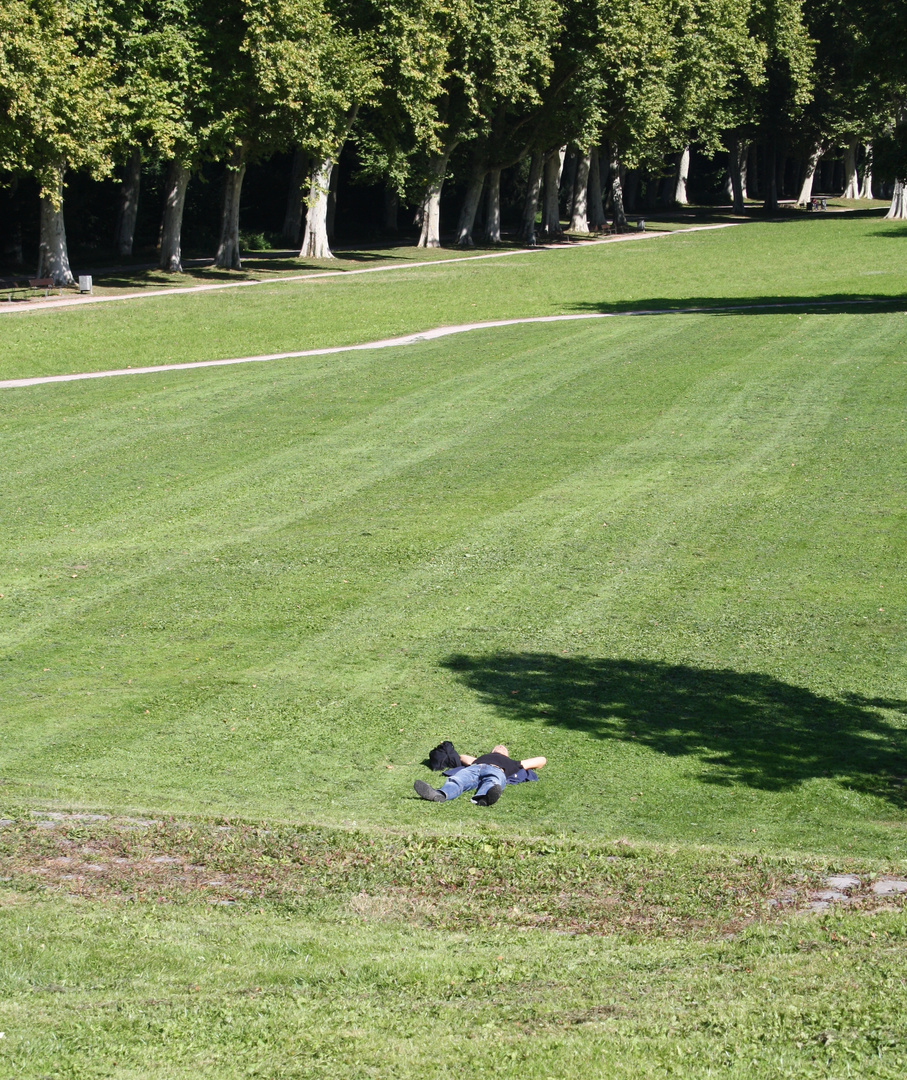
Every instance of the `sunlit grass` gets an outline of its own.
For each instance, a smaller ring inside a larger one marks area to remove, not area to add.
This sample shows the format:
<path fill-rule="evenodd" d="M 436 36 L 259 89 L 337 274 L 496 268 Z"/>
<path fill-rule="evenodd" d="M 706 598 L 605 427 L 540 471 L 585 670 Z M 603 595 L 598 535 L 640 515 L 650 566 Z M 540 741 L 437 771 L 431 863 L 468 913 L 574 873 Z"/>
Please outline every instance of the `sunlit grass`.
<path fill-rule="evenodd" d="M 828 218 L 451 266 L 0 318 L 4 377 L 300 348 L 508 315 L 799 300 L 797 310 L 655 316 L 491 330 L 399 349 L 1 391 L 0 810 L 2 829 L 0 1073 L 19 1077 L 444 1077 L 464 1052 L 472 1070 L 526 1077 L 903 1076 L 903 912 L 900 898 L 809 915 L 805 904 L 830 870 L 858 872 L 866 898 L 873 873 L 907 873 L 905 621 L 905 279 L 899 226 Z M 541 782 L 508 789 L 494 808 L 422 803 L 411 792 L 428 749 L 443 738 L 472 753 L 503 740 L 516 753 L 548 756 Z M 40 819 L 46 809 L 147 816 L 166 824 Z M 824 303 L 886 299 L 862 308 Z"/>
<path fill-rule="evenodd" d="M 432 257 L 457 258 L 457 263 L 417 268 L 402 258 L 393 270 L 203 292 L 0 317 L 0 378 L 234 357 L 372 341 L 434 327 L 494 319 L 603 311 L 721 305 L 731 303 L 801 302 L 806 305 L 858 300 L 902 302 L 907 292 L 907 259 L 901 251 L 904 227 L 880 218 L 828 214 L 772 223 L 756 222 L 719 230 L 525 253 L 467 261 L 448 251 L 435 251 Z M 425 255 L 409 248 L 407 258 Z"/>

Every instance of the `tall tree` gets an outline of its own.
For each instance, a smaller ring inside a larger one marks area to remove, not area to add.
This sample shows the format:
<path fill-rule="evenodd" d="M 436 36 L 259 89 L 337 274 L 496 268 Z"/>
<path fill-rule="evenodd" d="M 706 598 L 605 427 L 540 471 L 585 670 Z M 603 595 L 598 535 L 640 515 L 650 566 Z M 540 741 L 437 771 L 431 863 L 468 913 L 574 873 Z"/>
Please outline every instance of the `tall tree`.
<path fill-rule="evenodd" d="M 112 170 L 113 129 L 120 107 L 119 95 L 111 85 L 111 65 L 105 12 L 89 0 L 0 0 L 0 170 L 37 177 L 41 201 L 38 277 L 51 276 L 57 284 L 71 284 L 74 279 L 70 268 L 63 213 L 65 175 L 68 169 L 86 169 L 99 178 Z"/>
<path fill-rule="evenodd" d="M 728 148 L 735 210 L 743 213 L 743 173 L 746 168 L 747 149 L 755 139 L 764 145 L 765 180 L 764 193 L 766 210 L 776 210 L 778 202 L 777 171 L 779 153 L 785 145 L 802 138 L 805 110 L 812 98 L 814 89 L 814 46 L 804 22 L 802 0 L 748 0 L 743 6 L 751 49 L 748 63 L 737 72 L 730 85 L 731 91 L 713 117 L 724 130 L 725 143 Z"/>
<path fill-rule="evenodd" d="M 438 3 L 428 18 L 435 31 L 435 57 L 428 66 L 436 92 L 425 103 L 421 136 L 415 146 L 421 151 L 421 167 L 416 175 L 421 188 L 422 227 L 418 246 L 435 247 L 440 245 L 440 202 L 441 192 L 452 152 L 462 142 L 489 135 L 496 123 L 502 126 L 507 109 L 518 109 L 538 100 L 551 68 L 551 47 L 557 32 L 557 8 L 553 0 L 461 0 L 455 3 Z M 496 164 L 486 158 L 484 172 Z"/>
<path fill-rule="evenodd" d="M 110 37 L 112 44 L 112 75 L 121 103 L 114 129 L 116 158 L 126 163 L 116 234 L 116 248 L 122 256 L 131 253 L 139 193 L 141 163 L 149 158 L 180 164 L 168 177 L 168 206 L 171 215 L 165 214 L 162 260 L 165 269 L 180 270 L 179 238 L 181 230 L 181 208 L 189 164 L 198 160 L 203 119 L 199 111 L 199 88 L 211 78 L 200 45 L 196 6 L 201 0 L 106 0 L 110 14 Z M 173 172 L 183 192 L 176 205 L 169 207 Z M 172 219 L 179 208 L 179 220 Z"/>
<path fill-rule="evenodd" d="M 287 145 L 304 150 L 313 162 L 301 256 L 331 258 L 327 225 L 329 193 L 332 171 L 361 106 L 371 100 L 378 88 L 378 66 L 374 37 L 374 11 L 368 3 L 352 0 L 246 0 L 246 38 L 242 48 L 251 63 L 261 111 L 260 119 L 272 145 Z"/>
<path fill-rule="evenodd" d="M 897 182 L 907 178 L 907 156 L 902 149 L 907 101 L 907 7 L 897 0 L 804 0 L 808 27 L 816 42 L 818 72 L 814 104 L 806 116 L 809 124 L 827 144 L 845 147 L 845 182 L 853 181 L 849 194 L 860 195 L 856 184 L 854 150 L 857 143 L 872 144 L 871 157 L 878 174 L 896 182 L 896 197 L 892 205 L 892 216 L 900 216 Z"/>
<path fill-rule="evenodd" d="M 716 150 L 727 123 L 729 105 L 742 72 L 751 79 L 758 77 L 760 52 L 748 35 L 749 0 L 565 0 L 562 7 L 562 28 L 554 58 L 554 69 L 545 99 L 546 120 L 539 127 L 544 150 L 568 138 L 586 154 L 605 141 L 609 144 L 611 195 L 618 224 L 622 224 L 621 170 L 648 164 L 658 167 L 667 152 L 677 152 L 693 139 Z M 584 227 L 583 213 L 577 213 L 573 226 Z"/>

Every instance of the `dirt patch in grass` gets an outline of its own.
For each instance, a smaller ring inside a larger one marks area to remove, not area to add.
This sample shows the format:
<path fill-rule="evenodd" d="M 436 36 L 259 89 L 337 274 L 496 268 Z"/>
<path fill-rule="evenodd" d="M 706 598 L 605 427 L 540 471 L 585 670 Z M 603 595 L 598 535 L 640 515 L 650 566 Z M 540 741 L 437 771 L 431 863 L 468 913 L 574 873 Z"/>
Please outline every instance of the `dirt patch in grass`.
<path fill-rule="evenodd" d="M 14 821 L 0 829 L 0 862 L 4 884 L 15 891 L 49 890 L 96 902 L 275 904 L 298 908 L 335 909 L 336 916 L 450 929 L 506 927 L 555 933 L 629 933 L 643 936 L 728 935 L 753 922 L 810 910 L 829 868 L 752 855 L 737 858 L 706 848 L 672 851 L 619 842 L 594 846 L 510 838 L 432 837 L 320 828 L 270 828 L 246 824 L 132 820 L 58 815 Z M 892 905 L 892 896 L 878 897 L 868 884 L 848 891 L 847 905 L 867 910 Z"/>

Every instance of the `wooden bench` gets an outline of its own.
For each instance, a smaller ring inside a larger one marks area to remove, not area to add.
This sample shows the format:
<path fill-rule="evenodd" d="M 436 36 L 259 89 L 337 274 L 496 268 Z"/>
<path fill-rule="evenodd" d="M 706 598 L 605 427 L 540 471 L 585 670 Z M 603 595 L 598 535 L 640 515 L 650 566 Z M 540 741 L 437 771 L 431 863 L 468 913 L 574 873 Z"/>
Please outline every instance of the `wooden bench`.
<path fill-rule="evenodd" d="M 62 294 L 62 287 L 56 285 L 53 278 L 46 277 L 44 278 L 38 278 L 28 279 L 28 286 L 34 290 L 45 289 L 45 296 L 48 296 L 50 288 L 56 288 L 61 296 Z"/>

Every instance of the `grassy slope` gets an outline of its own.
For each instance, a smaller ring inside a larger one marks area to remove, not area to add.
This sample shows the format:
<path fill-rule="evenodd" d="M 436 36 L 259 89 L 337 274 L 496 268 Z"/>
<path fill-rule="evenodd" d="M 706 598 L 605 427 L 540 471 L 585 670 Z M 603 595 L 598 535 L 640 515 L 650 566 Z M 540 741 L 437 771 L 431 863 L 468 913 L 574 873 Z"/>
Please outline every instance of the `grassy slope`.
<path fill-rule="evenodd" d="M 686 848 L 672 854 L 642 845 L 596 845 L 293 830 L 69 823 L 50 830 L 32 825 L 5 831 L 0 842 L 15 875 L 0 895 L 5 948 L 0 955 L 0 1075 L 13 1077 L 324 1077 L 440 1078 L 457 1075 L 456 1057 L 467 1056 L 472 1070 L 540 1080 L 553 1076 L 630 1077 L 901 1077 L 904 1067 L 903 913 L 890 910 L 791 917 L 765 907 L 766 893 L 802 894 L 804 874 L 783 859 L 735 859 Z M 63 854 L 44 864 L 41 887 L 22 856 Z"/>
<path fill-rule="evenodd" d="M 902 409 L 904 314 L 695 316 L 501 331 L 401 351 L 107 383 L 40 387 L 6 397 L 4 456 L 10 471 L 2 673 L 10 702 L 1 755 L 6 797 L 108 806 L 390 823 L 424 821 L 426 807 L 405 797 L 427 748 L 448 735 L 465 750 L 504 738 L 518 754 L 545 753 L 552 761 L 544 783 L 504 799 L 493 820 L 505 826 L 723 843 L 756 843 L 828 851 L 903 855 L 904 588 L 902 575 L 905 424 Z M 453 824 L 472 819 L 466 802 L 442 813 Z"/>
<path fill-rule="evenodd" d="M 38 313 L 5 315 L 0 321 L 1 378 L 148 364 L 232 357 L 374 340 L 419 329 L 489 319 L 590 311 L 764 300 L 902 297 L 907 289 L 907 261 L 900 252 L 902 228 L 877 218 L 829 216 L 798 221 L 747 224 L 725 230 L 521 255 L 448 265 L 238 289 Z"/>
<path fill-rule="evenodd" d="M 727 940 L 708 922 L 712 895 L 695 872 L 697 843 L 730 866 L 745 850 L 819 852 L 830 867 L 904 866 L 904 532 L 903 313 L 805 314 L 678 316 L 490 332 L 398 351 L 5 393 L 0 446 L 4 468 L 0 667 L 2 800 L 10 813 L 52 804 L 386 826 L 471 836 L 490 849 L 505 837 L 574 836 L 582 843 L 655 841 L 675 888 L 702 901 L 703 931 L 664 941 L 661 932 L 609 936 L 516 935 L 522 916 L 501 906 L 500 926 L 464 917 L 445 934 L 420 928 L 429 900 L 381 909 L 349 893 L 303 909 L 269 898 L 214 911 L 204 902 L 100 906 L 27 893 L 19 877 L 4 890 L 0 1075 L 261 1075 L 442 1076 L 464 1031 L 479 1065 L 514 1075 L 704 1075 L 723 1064 L 731 1075 L 898 1075 L 902 913 L 754 926 Z M 742 229 L 559 255 L 557 280 L 529 256 L 496 262 L 494 279 L 456 267 L 382 284 L 303 311 L 275 286 L 280 318 L 265 319 L 268 287 L 204 299 L 227 354 L 324 341 L 360 339 L 464 317 L 562 310 L 664 297 L 753 295 L 902 293 L 905 261 L 896 242 L 866 222 L 804 224 Z M 206 355 L 195 298 L 0 320 L 8 375 L 53 370 L 53 357 L 92 355 L 100 366 L 148 358 L 162 332 L 194 358 Z M 468 749 L 503 737 L 517 753 L 546 753 L 552 761 L 541 783 L 509 791 L 491 814 L 462 801 L 444 809 L 407 798 L 426 748 L 447 735 Z M 575 864 L 551 868 L 571 891 Z"/>
<path fill-rule="evenodd" d="M 284 912 L 186 908 L 137 912 L 121 905 L 68 908 L 41 901 L 5 913 L 17 971 L 2 980 L 6 992 L 0 1011 L 8 1036 L 0 1055 L 3 1076 L 170 1080 L 174 1077 L 319 1078 L 340 1073 L 354 1079 L 440 1080 L 458 1075 L 464 1058 L 473 1072 L 541 1080 L 578 1074 L 592 1078 L 803 1078 L 857 1076 L 899 1080 L 907 1063 L 902 1041 L 904 918 L 890 915 L 763 927 L 727 941 L 627 941 L 617 937 L 517 935 L 507 931 L 439 933 L 414 927 L 404 937 L 392 926 L 325 912 L 318 920 Z"/>

